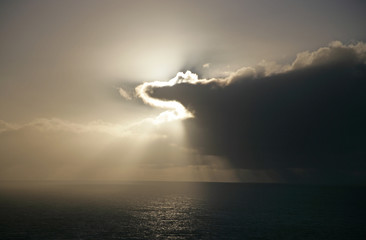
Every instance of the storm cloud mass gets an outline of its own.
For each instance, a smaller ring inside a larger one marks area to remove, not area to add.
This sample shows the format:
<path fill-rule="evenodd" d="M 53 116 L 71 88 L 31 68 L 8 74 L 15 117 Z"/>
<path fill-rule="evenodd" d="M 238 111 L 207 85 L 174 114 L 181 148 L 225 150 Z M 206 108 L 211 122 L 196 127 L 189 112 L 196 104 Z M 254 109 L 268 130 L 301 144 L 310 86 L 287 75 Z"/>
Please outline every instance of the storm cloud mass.
<path fill-rule="evenodd" d="M 247 169 L 273 169 L 285 175 L 305 175 L 305 178 L 331 178 L 329 174 L 340 174 L 350 180 L 354 178 L 365 180 L 366 160 L 366 47 L 364 43 L 346 46 L 337 41 L 314 52 L 299 53 L 291 65 L 270 67 L 274 65 L 261 65 L 251 68 L 244 68 L 229 76 L 231 83 L 223 87 L 222 80 L 199 84 L 181 83 L 171 87 L 155 88 L 151 96 L 160 98 L 179 101 L 193 113 L 195 118 L 183 120 L 191 146 L 206 154 L 223 156 L 228 158 L 232 166 Z"/>

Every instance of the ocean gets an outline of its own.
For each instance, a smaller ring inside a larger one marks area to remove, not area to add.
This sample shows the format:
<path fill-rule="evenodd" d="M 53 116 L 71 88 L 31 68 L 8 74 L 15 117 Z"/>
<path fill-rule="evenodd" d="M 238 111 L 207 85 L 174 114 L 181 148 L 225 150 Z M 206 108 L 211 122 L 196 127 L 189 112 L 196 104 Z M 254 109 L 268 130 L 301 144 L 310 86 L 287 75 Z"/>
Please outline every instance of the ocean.
<path fill-rule="evenodd" d="M 2 184 L 0 188 L 0 239 L 67 240 L 148 239 L 148 240 L 163 239 L 181 240 L 186 239 L 287 239 L 366 239 L 366 186 L 328 186 L 273 184 L 225 183 L 190 183 L 146 182 L 144 183 L 95 183 L 42 183 L 23 185 L 18 183 Z"/>

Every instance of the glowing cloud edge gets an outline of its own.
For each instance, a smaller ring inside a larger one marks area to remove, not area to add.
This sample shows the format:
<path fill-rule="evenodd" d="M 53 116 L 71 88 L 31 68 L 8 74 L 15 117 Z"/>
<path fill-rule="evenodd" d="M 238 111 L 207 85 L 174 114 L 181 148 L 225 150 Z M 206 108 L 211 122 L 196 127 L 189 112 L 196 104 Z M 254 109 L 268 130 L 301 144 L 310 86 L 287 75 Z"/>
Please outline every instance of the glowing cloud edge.
<path fill-rule="evenodd" d="M 136 87 L 135 91 L 137 96 L 141 98 L 143 102 L 151 106 L 159 108 L 169 109 L 159 114 L 156 118 L 152 119 L 154 124 L 160 124 L 164 122 L 168 122 L 176 120 L 181 120 L 194 117 L 193 113 L 188 110 L 179 102 L 174 100 L 170 101 L 163 100 L 151 97 L 148 92 L 153 88 L 166 87 L 170 87 L 175 85 L 179 83 L 186 82 L 194 84 L 203 80 L 198 80 L 198 76 L 190 71 L 186 71 L 186 73 L 178 72 L 175 77 L 168 81 L 160 81 L 146 82 Z"/>

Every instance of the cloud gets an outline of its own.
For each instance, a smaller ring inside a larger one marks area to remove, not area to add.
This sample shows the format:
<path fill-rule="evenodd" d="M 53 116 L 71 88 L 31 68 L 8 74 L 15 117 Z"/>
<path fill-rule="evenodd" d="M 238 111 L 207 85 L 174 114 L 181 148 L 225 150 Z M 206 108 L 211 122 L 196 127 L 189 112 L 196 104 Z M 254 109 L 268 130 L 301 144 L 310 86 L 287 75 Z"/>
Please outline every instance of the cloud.
<path fill-rule="evenodd" d="M 277 181 L 295 182 L 299 179 L 312 182 L 335 182 L 341 179 L 353 182 L 366 181 L 366 139 L 366 94 L 366 80 L 365 44 L 344 45 L 338 42 L 333 42 L 328 46 L 312 52 L 299 53 L 292 63 L 285 65 L 263 61 L 254 67 L 244 67 L 223 77 L 202 79 L 190 71 L 178 73 L 176 77 L 166 82 L 155 81 L 142 84 L 136 88 L 136 94 L 145 104 L 165 110 L 155 118 L 149 118 L 127 125 L 105 122 L 100 120 L 82 124 L 55 118 L 49 119 L 36 119 L 31 122 L 23 124 L 11 123 L 0 120 L 0 134 L 3 172 L 3 176 L 11 176 L 19 170 L 10 170 L 17 165 L 21 166 L 25 173 L 31 168 L 35 171 L 40 168 L 34 166 L 44 166 L 43 173 L 55 173 L 62 162 L 68 159 L 70 169 L 74 169 L 74 161 L 87 162 L 94 156 L 99 154 L 101 165 L 109 164 L 111 170 L 123 159 L 137 159 L 147 167 L 198 166 L 213 166 L 216 159 L 227 159 L 232 167 L 238 169 L 246 169 L 243 176 L 237 175 L 243 180 L 247 180 L 249 170 L 255 179 L 263 179 L 263 174 Z M 185 143 L 175 140 L 164 131 L 169 125 L 168 121 L 181 120 L 184 126 Z M 133 157 L 125 157 L 139 151 L 132 143 L 145 142 L 143 154 Z M 47 164 L 48 159 L 56 159 L 50 172 Z M 115 143 L 105 150 L 113 138 Z M 164 125 L 153 125 L 164 121 Z M 87 176 L 95 176 L 92 172 Z M 83 165 L 78 170 L 83 171 Z"/>
<path fill-rule="evenodd" d="M 178 84 L 188 83 L 189 84 L 196 85 L 214 83 L 224 86 L 230 84 L 235 76 L 232 74 L 225 78 L 198 79 L 198 75 L 191 72 L 191 71 L 187 71 L 184 73 L 179 71 L 176 76 L 168 81 L 161 81 L 145 82 L 141 84 L 135 88 L 136 95 L 143 100 L 143 102 L 151 106 L 158 108 L 168 109 L 160 114 L 153 120 L 155 124 L 159 124 L 164 122 L 168 122 L 178 120 L 182 120 L 194 117 L 193 113 L 183 106 L 180 102 L 173 100 L 169 100 L 156 98 L 151 95 L 154 89 L 174 86 Z M 237 71 L 244 76 L 251 75 L 255 74 L 255 69 L 249 68 L 244 68 Z"/>
<path fill-rule="evenodd" d="M 253 67 L 243 67 L 234 72 L 228 73 L 224 73 L 225 77 L 221 77 L 208 79 L 199 79 L 197 74 L 187 71 L 185 73 L 180 72 L 172 79 L 168 81 L 162 81 L 146 82 L 135 88 L 136 95 L 142 99 L 145 103 L 154 107 L 160 108 L 171 109 L 161 113 L 155 120 L 155 123 L 159 123 L 177 120 L 182 120 L 193 117 L 193 113 L 188 110 L 180 103 L 174 100 L 168 101 L 152 97 L 151 93 L 153 89 L 165 87 L 171 87 L 176 85 L 185 83 L 195 85 L 215 84 L 222 87 L 227 86 L 238 80 L 248 79 L 255 79 L 267 77 L 278 74 L 291 72 L 297 70 L 305 69 L 308 67 L 319 67 L 325 65 L 349 65 L 362 63 L 366 64 L 366 44 L 362 42 L 356 44 L 344 45 L 338 41 L 334 41 L 329 44 L 329 46 L 320 48 L 312 52 L 307 51 L 297 54 L 296 58 L 291 64 L 281 65 L 274 62 L 263 61 Z M 123 89 L 120 89 L 121 96 L 128 95 Z M 204 69 L 209 67 L 209 63 L 203 65 Z"/>
<path fill-rule="evenodd" d="M 356 44 L 344 45 L 340 41 L 335 41 L 330 43 L 328 47 L 323 47 L 313 52 L 306 51 L 298 54 L 295 60 L 291 65 L 290 70 L 294 70 L 314 66 L 319 66 L 332 64 L 347 65 L 351 65 L 361 63 L 366 64 L 366 44 L 362 42 Z"/>
<path fill-rule="evenodd" d="M 176 101 L 170 101 L 162 100 L 155 98 L 151 97 L 149 93 L 152 88 L 158 88 L 177 85 L 177 83 L 184 82 L 190 82 L 194 83 L 197 79 L 197 74 L 192 74 L 189 70 L 185 73 L 179 72 L 174 78 L 166 82 L 157 81 L 151 82 L 146 82 L 136 87 L 136 92 L 137 96 L 141 98 L 145 103 L 154 107 L 166 109 L 170 109 L 163 112 L 155 118 L 154 122 L 157 124 L 164 122 L 167 122 L 177 120 L 185 119 L 193 117 L 193 114 L 186 109 L 182 104 Z"/>
<path fill-rule="evenodd" d="M 172 129 L 176 130 L 176 123 L 167 123 L 163 125 L 154 125 L 150 120 L 130 128 L 122 135 L 115 132 L 119 130 L 120 125 L 99 121 L 95 121 L 84 125 L 70 122 L 59 119 L 37 119 L 29 123 L 23 124 L 10 124 L 0 120 L 0 129 L 4 130 L 0 134 L 0 180 L 25 180 L 29 179 L 36 180 L 85 180 L 89 179 L 98 180 L 175 180 L 179 179 L 188 180 L 200 180 L 189 174 L 202 167 L 209 170 L 216 167 L 203 163 L 205 156 L 201 157 L 197 152 L 185 146 L 184 139 L 171 133 Z M 170 178 L 161 175 L 166 172 L 170 172 Z M 228 169 L 223 169 L 224 172 L 230 173 Z M 219 159 L 215 159 L 215 165 Z M 179 173 L 180 177 L 175 175 Z"/>
<path fill-rule="evenodd" d="M 16 124 L 14 124 L 6 122 L 2 120 L 0 120 L 0 133 L 7 131 L 14 130 L 18 129 L 20 127 Z"/>
<path fill-rule="evenodd" d="M 123 88 L 119 87 L 120 88 L 117 88 L 119 92 L 120 96 L 124 97 L 123 98 L 127 100 L 131 100 L 132 99 L 130 95 L 130 94 L 127 93 Z"/>
<path fill-rule="evenodd" d="M 97 120 L 89 122 L 84 124 L 71 122 L 66 120 L 55 118 L 38 118 L 30 122 L 22 124 L 10 123 L 0 120 L 0 134 L 2 133 L 32 129 L 37 130 L 41 132 L 67 132 L 79 134 L 82 133 L 98 133 L 110 135 L 116 137 L 124 137 L 132 135 L 144 135 L 145 128 L 150 128 L 153 124 L 153 119 L 148 118 L 126 125 L 112 123 L 101 120 Z"/>
<path fill-rule="evenodd" d="M 200 79 L 177 81 L 166 86 L 150 85 L 149 92 L 152 98 L 179 102 L 195 116 L 184 121 L 190 145 L 202 153 L 227 157 L 234 167 L 250 169 L 276 169 L 283 172 L 287 169 L 316 169 L 322 173 L 321 169 L 341 169 L 352 175 L 357 170 L 366 169 L 366 94 L 366 43 L 359 43 L 351 45 L 344 45 L 339 42 L 334 42 L 327 46 L 312 52 L 301 52 L 291 64 L 285 65 L 263 62 L 253 67 L 242 68 L 224 78 Z M 292 171 L 286 176 L 302 175 L 297 171 Z"/>

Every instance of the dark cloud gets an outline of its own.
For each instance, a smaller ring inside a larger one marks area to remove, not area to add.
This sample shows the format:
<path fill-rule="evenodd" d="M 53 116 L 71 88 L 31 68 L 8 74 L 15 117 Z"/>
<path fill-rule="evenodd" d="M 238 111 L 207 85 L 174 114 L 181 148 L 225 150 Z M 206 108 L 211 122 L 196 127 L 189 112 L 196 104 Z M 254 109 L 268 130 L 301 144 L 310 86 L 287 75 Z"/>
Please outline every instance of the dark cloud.
<path fill-rule="evenodd" d="M 154 89 L 153 96 L 166 99 L 174 99 L 179 101 L 195 114 L 195 118 L 184 121 L 190 144 L 204 154 L 227 156 L 233 166 L 240 168 L 255 169 L 275 169 L 289 179 L 302 174 L 315 179 L 323 179 L 327 176 L 321 176 L 325 171 L 330 177 L 329 172 L 335 176 L 360 176 L 365 180 L 366 160 L 366 72 L 364 45 L 350 47 L 335 43 L 329 47 L 320 49 L 312 53 L 302 53 L 286 71 L 270 75 L 266 74 L 251 76 L 237 74 L 226 88 L 214 81 L 207 84 L 198 84 L 182 83 L 174 86 Z"/>

